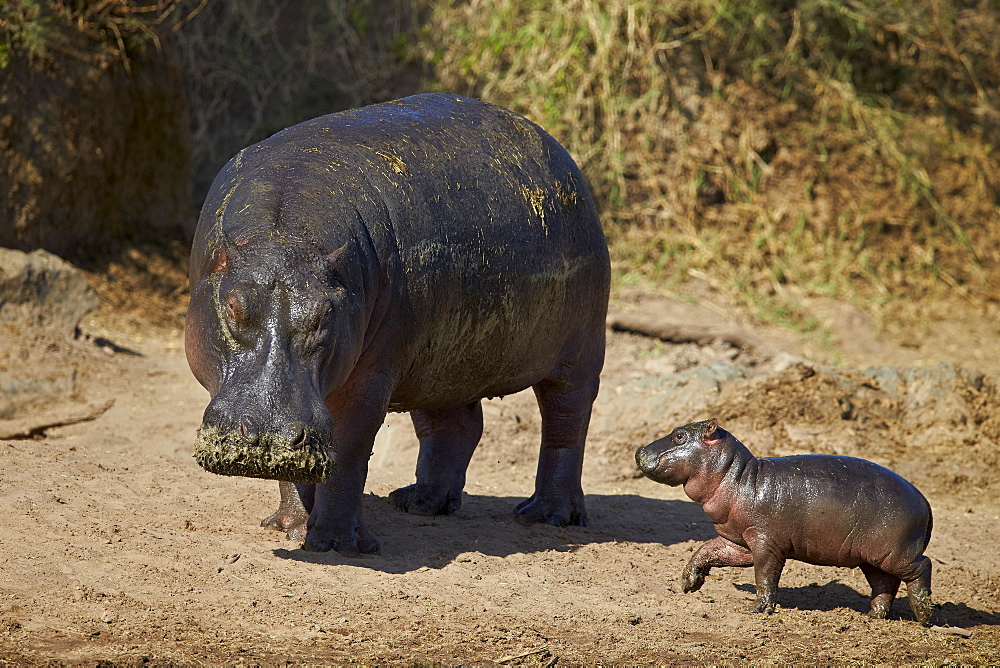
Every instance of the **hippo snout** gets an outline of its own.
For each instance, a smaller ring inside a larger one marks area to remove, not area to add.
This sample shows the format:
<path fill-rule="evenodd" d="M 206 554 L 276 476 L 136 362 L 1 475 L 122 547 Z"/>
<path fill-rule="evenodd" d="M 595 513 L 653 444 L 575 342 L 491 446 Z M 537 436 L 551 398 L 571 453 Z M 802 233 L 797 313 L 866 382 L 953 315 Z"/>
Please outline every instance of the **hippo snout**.
<path fill-rule="evenodd" d="M 658 449 L 654 449 L 649 446 L 644 446 L 636 450 L 635 456 L 636 462 L 643 473 L 648 475 L 656 472 L 660 465 L 660 457 L 661 453 Z"/>
<path fill-rule="evenodd" d="M 318 414 L 308 421 L 287 415 L 272 415 L 267 420 L 256 416 L 250 411 L 235 410 L 224 401 L 212 401 L 206 411 L 202 424 L 197 433 L 194 457 L 203 468 L 216 474 L 273 479 L 302 483 L 322 482 L 332 474 L 334 463 L 331 457 L 332 424 L 328 415 Z"/>

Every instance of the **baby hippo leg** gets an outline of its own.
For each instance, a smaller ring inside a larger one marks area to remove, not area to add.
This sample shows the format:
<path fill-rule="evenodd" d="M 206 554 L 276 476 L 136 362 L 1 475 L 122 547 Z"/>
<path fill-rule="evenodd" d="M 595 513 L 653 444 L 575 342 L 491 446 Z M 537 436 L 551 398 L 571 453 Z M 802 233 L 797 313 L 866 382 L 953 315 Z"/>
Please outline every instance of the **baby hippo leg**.
<path fill-rule="evenodd" d="M 753 565 L 753 557 L 749 550 L 721 536 L 717 537 L 702 544 L 692 557 L 682 573 L 682 588 L 685 593 L 696 591 L 700 589 L 711 568 L 717 566 L 738 566 L 747 567 Z"/>
<path fill-rule="evenodd" d="M 917 621 L 924 625 L 928 625 L 933 611 L 933 604 L 931 598 L 931 573 L 932 569 L 930 559 L 922 554 L 915 555 L 911 554 L 900 555 L 897 559 L 894 555 L 879 565 L 885 573 L 906 583 L 909 602 Z M 873 596 L 875 587 L 873 582 Z"/>
<path fill-rule="evenodd" d="M 899 578 L 884 571 L 870 564 L 863 563 L 860 567 L 872 589 L 871 602 L 869 616 L 874 619 L 886 619 L 901 582 Z"/>
<path fill-rule="evenodd" d="M 754 545 L 753 560 L 757 598 L 757 603 L 753 611 L 772 615 L 775 611 L 778 585 L 785 562 L 785 558 L 782 554 L 769 550 L 760 542 Z"/>
<path fill-rule="evenodd" d="M 917 620 L 923 625 L 929 625 L 933 607 L 931 599 L 931 563 L 929 558 L 922 555 L 914 562 L 915 577 L 911 579 L 906 579 L 909 602 Z"/>

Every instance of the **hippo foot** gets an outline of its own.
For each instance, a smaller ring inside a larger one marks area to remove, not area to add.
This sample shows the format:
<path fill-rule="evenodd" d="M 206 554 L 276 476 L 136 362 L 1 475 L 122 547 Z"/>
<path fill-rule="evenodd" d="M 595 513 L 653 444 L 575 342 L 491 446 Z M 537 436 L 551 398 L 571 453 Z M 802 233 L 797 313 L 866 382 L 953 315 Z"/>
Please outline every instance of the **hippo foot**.
<path fill-rule="evenodd" d="M 458 510 L 461 505 L 461 491 L 457 494 L 447 493 L 443 494 L 430 485 L 418 483 L 397 489 L 390 493 L 388 498 L 394 505 L 403 511 L 412 514 L 423 516 L 446 515 Z"/>
<path fill-rule="evenodd" d="M 887 604 L 883 602 L 879 602 L 873 601 L 870 607 L 868 614 L 869 618 L 874 619 L 887 619 L 888 617 L 891 606 L 891 601 Z"/>
<path fill-rule="evenodd" d="M 926 589 L 910 594 L 909 598 L 911 607 L 917 620 L 921 625 L 926 626 L 930 625 L 934 607 L 930 597 L 930 592 Z"/>
<path fill-rule="evenodd" d="M 307 551 L 322 552 L 335 551 L 344 557 L 357 557 L 361 554 L 380 554 L 380 544 L 363 526 L 358 526 L 351 535 L 340 538 L 322 538 L 315 535 L 315 531 L 309 532 L 306 536 L 302 548 Z"/>
<path fill-rule="evenodd" d="M 520 503 L 515 509 L 516 520 L 523 525 L 527 525 L 535 523 L 545 523 L 555 526 L 587 526 L 587 517 L 585 511 L 575 509 L 583 507 L 582 500 L 578 505 L 565 500 L 558 503 L 553 503 L 540 499 L 535 494 L 531 497 Z"/>
<path fill-rule="evenodd" d="M 766 614 L 769 615 L 774 614 L 776 607 L 776 601 L 774 596 L 769 594 L 759 597 L 753 612 Z"/>
<path fill-rule="evenodd" d="M 698 591 L 703 585 L 707 572 L 701 568 L 695 567 L 690 567 L 685 569 L 682 575 L 682 589 L 684 593 L 688 593 Z"/>
<path fill-rule="evenodd" d="M 268 517 L 261 521 L 261 526 L 277 530 L 286 532 L 286 537 L 291 540 L 302 540 L 306 534 L 306 527 L 308 516 L 304 511 L 286 510 L 279 509 L 274 515 Z"/>
<path fill-rule="evenodd" d="M 280 511 L 260 521 L 260 526 L 265 527 L 272 528 L 276 530 L 285 531 L 293 527 L 303 523 L 308 519 L 308 515 L 301 513 Z"/>

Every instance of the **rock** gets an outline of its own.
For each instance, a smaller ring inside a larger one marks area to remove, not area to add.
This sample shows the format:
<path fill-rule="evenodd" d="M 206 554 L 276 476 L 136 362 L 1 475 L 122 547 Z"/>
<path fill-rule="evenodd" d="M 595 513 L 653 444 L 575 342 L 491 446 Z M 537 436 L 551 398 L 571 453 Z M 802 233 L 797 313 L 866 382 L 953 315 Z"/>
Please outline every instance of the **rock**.
<path fill-rule="evenodd" d="M 0 324 L 13 324 L 17 326 L 40 327 L 65 335 L 72 336 L 82 317 L 97 306 L 98 301 L 96 295 L 80 271 L 64 260 L 44 250 L 36 250 L 30 253 L 0 247 Z"/>
<path fill-rule="evenodd" d="M 965 424 L 974 421 L 968 405 L 970 396 L 982 392 L 987 384 L 983 373 L 977 370 L 964 368 L 952 363 L 942 363 L 932 368 L 888 366 L 872 367 L 863 372 L 865 376 L 871 378 L 880 390 L 901 403 L 908 426 L 915 429 L 938 423 L 950 425 Z"/>
<path fill-rule="evenodd" d="M 623 427 L 634 428 L 660 425 L 669 416 L 677 414 L 701 414 L 705 406 L 716 400 L 723 385 L 736 380 L 746 378 L 747 370 L 737 365 L 721 362 L 694 367 L 671 374 L 659 376 L 650 375 L 630 380 L 621 385 L 603 384 L 593 412 L 590 429 L 596 434 L 611 434 L 622 431 Z"/>

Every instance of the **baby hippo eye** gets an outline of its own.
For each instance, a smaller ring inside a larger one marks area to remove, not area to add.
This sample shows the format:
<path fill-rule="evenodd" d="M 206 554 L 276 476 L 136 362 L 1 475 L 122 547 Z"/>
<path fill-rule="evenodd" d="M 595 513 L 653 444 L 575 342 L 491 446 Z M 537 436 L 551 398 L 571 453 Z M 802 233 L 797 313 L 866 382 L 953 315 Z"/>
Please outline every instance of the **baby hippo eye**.
<path fill-rule="evenodd" d="M 687 434 L 682 431 L 677 431 L 674 435 L 673 439 L 676 444 L 683 444 L 687 439 Z"/>

